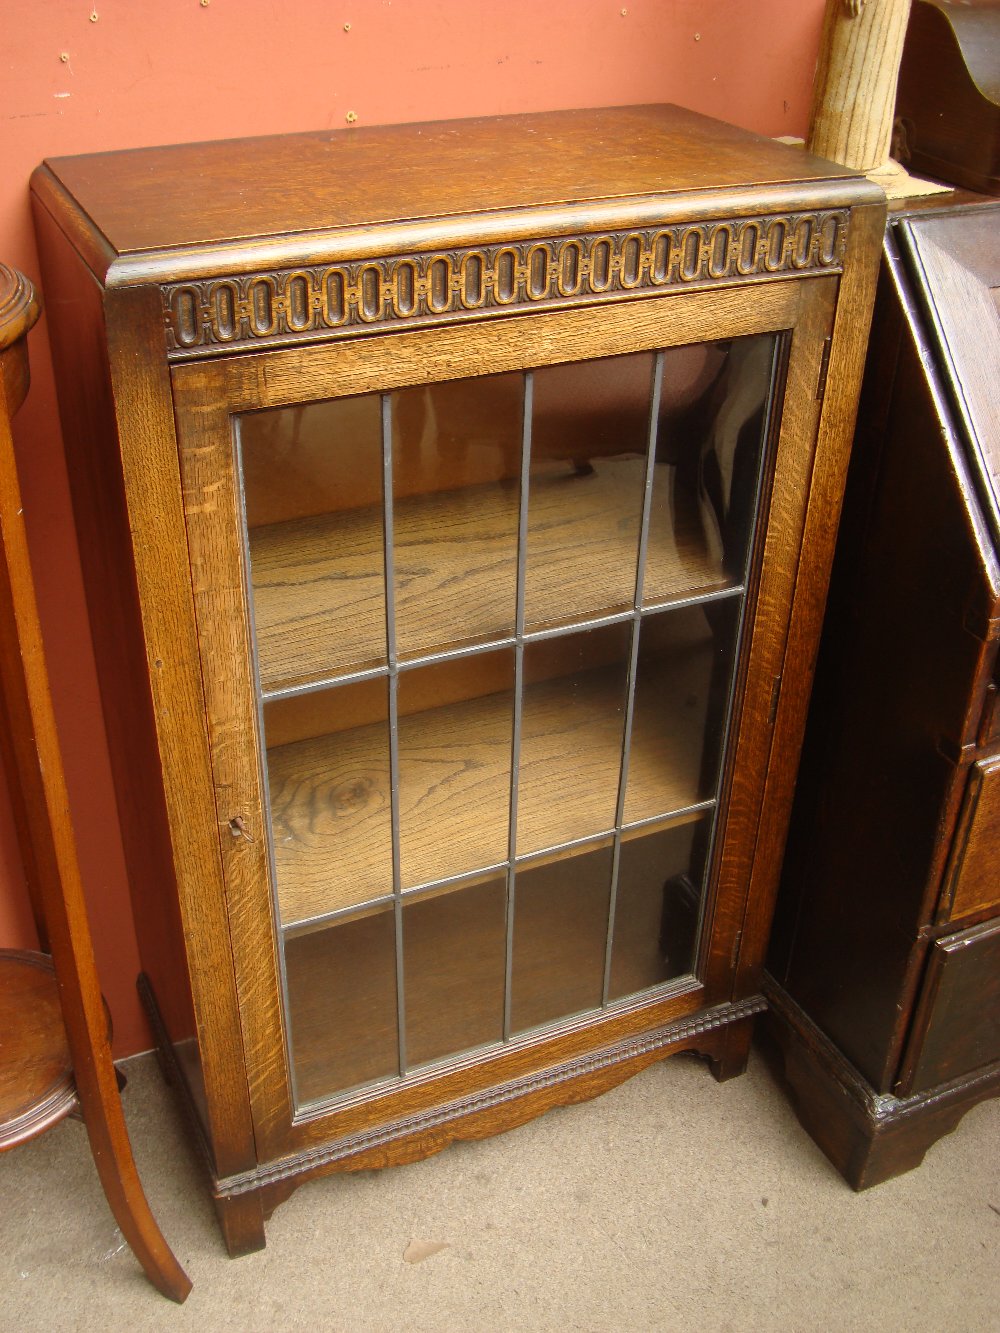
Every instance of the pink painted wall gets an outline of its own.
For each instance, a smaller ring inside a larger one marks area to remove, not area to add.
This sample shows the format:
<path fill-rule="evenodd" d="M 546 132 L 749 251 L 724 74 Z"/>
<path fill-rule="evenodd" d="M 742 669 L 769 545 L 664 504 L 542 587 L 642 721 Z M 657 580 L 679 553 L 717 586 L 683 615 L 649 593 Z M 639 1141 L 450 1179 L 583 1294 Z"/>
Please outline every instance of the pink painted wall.
<path fill-rule="evenodd" d="M 457 0 L 162 0 L 156 5 L 117 0 L 6 0 L 0 42 L 0 257 L 38 279 L 26 185 L 31 169 L 46 156 L 164 143 L 343 126 L 350 111 L 366 124 L 671 100 L 767 134 L 804 134 L 824 0 L 508 0 L 503 4 Z M 31 338 L 34 387 L 16 425 L 27 519 L 80 854 L 104 988 L 115 1018 L 117 1055 L 132 1053 L 151 1044 L 133 992 L 138 963 L 86 621 L 44 322 Z M 5 789 L 0 789 L 0 946 L 27 946 L 34 936 Z"/>

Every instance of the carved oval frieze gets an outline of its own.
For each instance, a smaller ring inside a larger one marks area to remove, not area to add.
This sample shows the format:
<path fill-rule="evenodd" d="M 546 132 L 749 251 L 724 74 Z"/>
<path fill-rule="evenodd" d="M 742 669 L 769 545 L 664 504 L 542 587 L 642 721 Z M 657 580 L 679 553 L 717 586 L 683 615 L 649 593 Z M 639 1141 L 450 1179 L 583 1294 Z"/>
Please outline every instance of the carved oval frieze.
<path fill-rule="evenodd" d="M 792 264 L 796 269 L 801 270 L 808 268 L 811 264 L 815 231 L 815 219 L 811 217 L 803 217 L 796 223 L 792 236 L 791 250 L 792 254 Z"/>
<path fill-rule="evenodd" d="M 823 219 L 819 229 L 819 249 L 818 258 L 820 263 L 824 265 L 832 265 L 839 257 L 844 221 L 840 215 L 830 214 Z"/>
<path fill-rule="evenodd" d="M 772 219 L 767 230 L 765 256 L 764 261 L 766 269 L 770 272 L 780 271 L 784 264 L 786 255 L 786 246 L 789 234 L 789 229 L 786 219 Z"/>
<path fill-rule="evenodd" d="M 748 276 L 756 272 L 758 267 L 762 244 L 763 230 L 761 223 L 755 219 L 742 224 L 739 241 L 738 254 L 736 267 L 738 272 L 741 276 Z"/>
<path fill-rule="evenodd" d="M 401 260 L 395 264 L 392 271 L 390 288 L 392 307 L 395 314 L 400 317 L 406 317 L 413 314 L 417 306 L 417 266 L 412 260 Z"/>
<path fill-rule="evenodd" d="M 660 285 L 669 281 L 675 250 L 674 237 L 672 232 L 664 230 L 659 232 L 653 237 L 651 245 L 650 276 L 653 284 Z"/>
<path fill-rule="evenodd" d="M 448 256 L 435 256 L 427 266 L 426 299 L 428 309 L 433 313 L 443 313 L 449 309 L 451 304 L 451 263 Z"/>
<path fill-rule="evenodd" d="M 601 293 L 609 289 L 613 280 L 612 258 L 613 252 L 612 240 L 607 237 L 601 237 L 592 242 L 589 253 L 589 284 L 592 292 Z"/>
<path fill-rule="evenodd" d="M 697 279 L 700 274 L 703 249 L 703 240 L 701 228 L 692 227 L 685 230 L 680 241 L 680 255 L 679 274 L 683 280 L 690 281 Z"/>
<path fill-rule="evenodd" d="M 199 297 L 196 288 L 185 286 L 174 289 L 169 308 L 169 313 L 175 338 L 179 345 L 186 347 L 192 346 L 200 341 L 201 333 L 199 322 Z"/>
<path fill-rule="evenodd" d="M 549 264 L 550 258 L 548 248 L 540 244 L 530 248 L 528 252 L 527 266 L 528 276 L 528 294 L 533 299 L 541 299 L 547 294 L 549 285 Z"/>
<path fill-rule="evenodd" d="M 527 241 L 485 248 L 481 245 L 236 276 L 222 275 L 204 282 L 184 281 L 162 288 L 170 356 L 181 357 L 290 336 L 299 341 L 386 323 L 452 318 L 456 310 L 485 311 L 527 306 L 556 308 L 568 302 L 623 299 L 642 292 L 768 278 L 773 274 L 840 271 L 850 212 L 845 209 L 683 223 L 667 226 Z"/>
<path fill-rule="evenodd" d="M 258 336 L 270 336 L 277 330 L 276 304 L 277 284 L 271 276 L 263 276 L 252 280 L 249 289 L 249 309 L 251 329 Z"/>
<path fill-rule="evenodd" d="M 626 237 L 621 248 L 621 262 L 619 279 L 622 287 L 628 290 L 634 289 L 641 283 L 643 276 L 643 240 L 641 236 L 633 234 Z"/>
<path fill-rule="evenodd" d="M 331 269 L 326 272 L 322 287 L 322 303 L 321 308 L 324 325 L 331 328 L 338 327 L 346 322 L 348 314 L 347 306 L 345 274 L 339 269 Z"/>
<path fill-rule="evenodd" d="M 288 328 L 295 333 L 307 330 L 312 324 L 312 295 L 310 277 L 308 273 L 298 272 L 288 275 L 285 286 L 285 318 Z"/>
<path fill-rule="evenodd" d="M 710 277 L 720 279 L 728 276 L 734 244 L 734 235 L 732 226 L 728 223 L 720 223 L 713 231 L 708 252 L 708 273 Z"/>
<path fill-rule="evenodd" d="M 465 256 L 461 263 L 460 274 L 460 292 L 462 305 L 466 309 L 477 309 L 482 307 L 486 298 L 485 267 L 482 254 L 473 253 Z"/>
<path fill-rule="evenodd" d="M 504 305 L 510 304 L 517 298 L 517 277 L 518 257 L 514 249 L 506 248 L 497 252 L 494 263 L 495 278 L 494 283 L 494 298 L 497 303 Z"/>
<path fill-rule="evenodd" d="M 383 302 L 383 276 L 380 267 L 375 264 L 366 264 L 359 270 L 357 285 L 357 307 L 359 315 L 365 322 L 373 322 L 381 319 Z"/>
<path fill-rule="evenodd" d="M 558 258 L 557 287 L 560 297 L 576 296 L 582 289 L 583 281 L 583 246 L 579 240 L 568 240 L 561 245 Z"/>

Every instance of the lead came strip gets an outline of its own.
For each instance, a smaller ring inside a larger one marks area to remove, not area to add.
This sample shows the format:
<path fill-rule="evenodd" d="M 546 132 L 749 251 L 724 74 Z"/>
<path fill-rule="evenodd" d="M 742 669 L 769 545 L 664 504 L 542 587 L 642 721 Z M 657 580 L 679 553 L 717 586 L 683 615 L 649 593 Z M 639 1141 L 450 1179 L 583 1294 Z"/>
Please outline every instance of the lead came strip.
<path fill-rule="evenodd" d="M 391 394 L 381 394 L 381 417 L 383 473 L 385 602 L 388 679 L 390 794 L 392 858 L 392 889 L 393 895 L 399 1074 L 406 1073 L 405 984 L 402 934 L 403 928 L 400 863 L 399 762 L 398 747 L 398 671 L 396 649 L 394 578 L 393 466 L 392 461 L 392 405 Z"/>
<path fill-rule="evenodd" d="M 508 835 L 507 902 L 503 1040 L 509 1040 L 511 1027 L 511 1001 L 516 874 L 515 867 L 523 682 L 524 633 L 528 511 L 534 381 L 533 372 L 525 371 L 522 407 L 522 434 L 517 546 L 517 573 L 515 615 L 515 658 L 510 785 L 511 790 Z"/>
<path fill-rule="evenodd" d="M 632 616 L 632 627 L 626 689 L 626 709 L 622 740 L 622 756 L 616 805 L 604 971 L 602 990 L 602 1007 L 608 1004 L 622 831 L 628 774 L 638 660 L 643 585 L 648 538 L 664 363 L 663 350 L 656 353 L 651 384 L 645 473 Z"/>

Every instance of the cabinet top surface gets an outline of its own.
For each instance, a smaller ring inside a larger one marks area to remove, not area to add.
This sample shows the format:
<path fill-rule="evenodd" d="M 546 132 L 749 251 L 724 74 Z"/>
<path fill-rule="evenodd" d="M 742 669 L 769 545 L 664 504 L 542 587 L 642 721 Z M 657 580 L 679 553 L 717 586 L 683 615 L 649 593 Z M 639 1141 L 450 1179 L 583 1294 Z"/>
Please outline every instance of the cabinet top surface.
<path fill-rule="evenodd" d="M 672 106 L 637 106 L 319 132 L 133 150 L 50 159 L 46 165 L 116 254 L 125 255 L 299 233 L 483 213 L 580 206 L 630 197 L 781 186 L 800 190 L 807 205 L 811 188 L 821 181 L 841 181 L 855 173 L 777 142 Z"/>

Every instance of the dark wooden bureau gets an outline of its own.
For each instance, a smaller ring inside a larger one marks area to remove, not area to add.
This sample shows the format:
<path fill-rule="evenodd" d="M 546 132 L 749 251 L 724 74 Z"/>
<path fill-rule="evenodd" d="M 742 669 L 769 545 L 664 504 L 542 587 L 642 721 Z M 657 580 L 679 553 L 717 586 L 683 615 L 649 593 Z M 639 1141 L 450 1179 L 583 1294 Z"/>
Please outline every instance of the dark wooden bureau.
<path fill-rule="evenodd" d="M 862 405 L 769 964 L 772 1017 L 802 1121 L 855 1189 L 867 1187 L 918 1164 L 927 1148 L 977 1102 L 1000 1091 L 1000 711 L 997 707 L 997 639 L 1000 632 L 1000 244 L 1000 207 L 982 204 L 915 211 L 895 218 L 887 233 Z"/>

